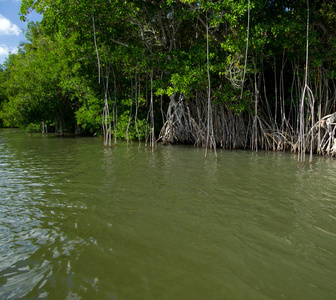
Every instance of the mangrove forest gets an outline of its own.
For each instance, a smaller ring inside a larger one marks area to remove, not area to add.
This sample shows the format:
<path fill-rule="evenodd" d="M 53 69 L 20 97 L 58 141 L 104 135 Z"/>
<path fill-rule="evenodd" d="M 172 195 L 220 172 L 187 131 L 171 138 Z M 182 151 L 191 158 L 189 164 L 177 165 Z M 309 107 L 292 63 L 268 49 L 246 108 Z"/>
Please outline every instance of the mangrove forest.
<path fill-rule="evenodd" d="M 336 129 L 336 3 L 325 0 L 290 0 L 276 1 L 246 0 L 204 1 L 182 0 L 124 1 L 96 0 L 22 0 L 20 15 L 23 21 L 29 20 L 29 13 L 33 10 L 43 15 L 42 22 L 29 22 L 26 34 L 27 42 L 21 44 L 17 54 L 11 54 L 0 69 L 0 125 L 4 127 L 18 127 L 63 135 L 69 133 L 101 135 L 107 148 L 121 138 L 130 143 L 147 142 L 152 149 L 159 142 L 166 143 L 192 144 L 215 152 L 216 148 L 289 151 L 297 152 L 299 162 L 304 162 L 306 153 L 312 161 L 313 153 L 332 156 L 336 153 L 335 133 Z"/>

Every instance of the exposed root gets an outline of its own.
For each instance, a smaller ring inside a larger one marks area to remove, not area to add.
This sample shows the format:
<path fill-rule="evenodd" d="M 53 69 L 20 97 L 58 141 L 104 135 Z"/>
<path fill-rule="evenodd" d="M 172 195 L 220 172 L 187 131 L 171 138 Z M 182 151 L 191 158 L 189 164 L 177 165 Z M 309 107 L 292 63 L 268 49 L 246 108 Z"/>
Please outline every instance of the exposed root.
<path fill-rule="evenodd" d="M 257 149 L 255 143 L 257 140 L 258 148 L 268 151 L 289 151 L 297 153 L 299 145 L 299 134 L 293 129 L 288 120 L 284 120 L 284 127 L 281 129 L 274 125 L 274 120 L 265 121 L 260 115 L 256 117 L 250 113 L 235 114 L 223 103 L 212 105 L 212 128 L 216 145 L 226 149 Z M 167 113 L 167 120 L 162 127 L 159 138 L 165 144 L 193 144 L 198 147 L 205 147 L 207 136 L 207 94 L 198 92 L 194 99 L 187 99 L 182 95 L 172 94 Z M 331 156 L 336 156 L 336 113 L 321 118 L 312 128 L 307 127 L 305 137 L 305 147 L 304 151 L 310 152 L 312 140 L 314 153 Z"/>

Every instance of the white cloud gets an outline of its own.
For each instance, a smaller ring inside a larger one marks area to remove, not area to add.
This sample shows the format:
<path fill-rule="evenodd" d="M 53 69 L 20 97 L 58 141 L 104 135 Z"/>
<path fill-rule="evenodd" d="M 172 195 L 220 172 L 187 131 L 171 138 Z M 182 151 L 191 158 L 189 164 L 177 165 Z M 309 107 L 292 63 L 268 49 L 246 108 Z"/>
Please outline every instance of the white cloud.
<path fill-rule="evenodd" d="M 5 45 L 0 45 L 0 56 L 4 56 L 8 55 L 9 50 L 7 46 Z"/>
<path fill-rule="evenodd" d="M 12 54 L 17 54 L 18 52 L 18 47 L 12 47 L 9 52 Z"/>
<path fill-rule="evenodd" d="M 4 44 L 1 44 L 0 47 L 0 56 L 6 56 L 10 53 L 17 53 L 19 48 L 15 47 L 8 48 L 8 46 Z"/>
<path fill-rule="evenodd" d="M 2 15 L 0 13 L 0 35 L 19 35 L 20 33 L 20 28 L 15 24 L 14 24 L 8 19 Z"/>

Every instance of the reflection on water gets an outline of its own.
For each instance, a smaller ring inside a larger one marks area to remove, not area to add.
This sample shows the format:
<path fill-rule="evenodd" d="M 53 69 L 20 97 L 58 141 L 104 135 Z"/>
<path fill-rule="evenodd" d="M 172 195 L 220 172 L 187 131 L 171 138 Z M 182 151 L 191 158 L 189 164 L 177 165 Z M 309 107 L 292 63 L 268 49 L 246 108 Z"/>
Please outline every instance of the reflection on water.
<path fill-rule="evenodd" d="M 154 153 L 120 142 L 117 148 L 103 149 L 101 140 L 92 138 L 56 138 L 52 136 L 27 135 L 17 130 L 0 130 L 0 299 L 269 299 L 333 299 L 336 289 L 336 203 L 335 192 L 336 164 L 333 159 L 316 158 L 313 166 L 297 166 L 297 159 L 290 154 L 219 151 L 218 161 L 211 154 L 205 162 L 203 150 L 187 146 L 160 146 Z"/>

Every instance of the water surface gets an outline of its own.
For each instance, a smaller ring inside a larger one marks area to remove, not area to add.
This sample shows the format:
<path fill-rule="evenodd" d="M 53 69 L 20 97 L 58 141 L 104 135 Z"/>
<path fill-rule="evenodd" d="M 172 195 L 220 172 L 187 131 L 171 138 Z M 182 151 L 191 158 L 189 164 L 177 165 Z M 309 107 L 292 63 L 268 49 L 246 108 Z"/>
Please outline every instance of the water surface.
<path fill-rule="evenodd" d="M 0 129 L 0 299 L 334 299 L 336 291 L 336 199 L 335 195 L 336 163 L 334 159 L 314 157 L 314 165 L 297 166 L 297 158 L 292 154 L 239 151 L 218 151 L 218 160 L 210 153 L 205 162 L 203 150 L 187 146 L 160 146 L 153 152 L 121 142 L 111 149 L 104 149 L 101 139 L 84 137 L 70 138 L 58 138 L 51 135 L 29 135 L 18 130 Z"/>

